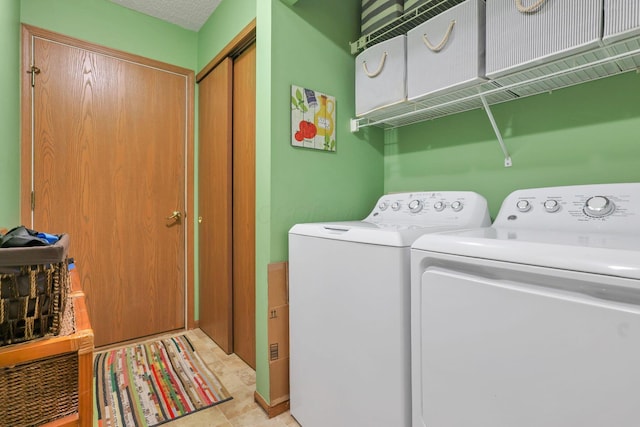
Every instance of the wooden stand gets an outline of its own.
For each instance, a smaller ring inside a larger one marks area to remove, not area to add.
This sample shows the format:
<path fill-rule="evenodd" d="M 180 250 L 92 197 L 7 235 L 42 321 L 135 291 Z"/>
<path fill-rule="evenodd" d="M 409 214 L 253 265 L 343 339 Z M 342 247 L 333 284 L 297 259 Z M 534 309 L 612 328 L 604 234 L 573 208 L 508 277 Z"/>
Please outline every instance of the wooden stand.
<path fill-rule="evenodd" d="M 44 424 L 48 427 L 75 426 L 92 426 L 93 420 L 93 394 L 92 390 L 93 376 L 93 360 L 94 338 L 89 319 L 84 296 L 76 269 L 70 271 L 71 281 L 71 297 L 73 301 L 75 320 L 75 333 L 71 335 L 46 338 L 0 348 L 0 367 L 12 366 L 69 353 L 75 353 L 78 357 L 78 413 Z"/>

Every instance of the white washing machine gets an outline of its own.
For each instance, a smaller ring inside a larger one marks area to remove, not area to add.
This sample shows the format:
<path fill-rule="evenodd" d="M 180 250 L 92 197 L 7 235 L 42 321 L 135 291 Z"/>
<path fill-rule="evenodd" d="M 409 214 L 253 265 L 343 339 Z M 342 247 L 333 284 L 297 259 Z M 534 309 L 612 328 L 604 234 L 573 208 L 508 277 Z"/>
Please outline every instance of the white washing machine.
<path fill-rule="evenodd" d="M 417 237 L 428 232 L 490 225 L 486 199 L 473 192 L 418 192 L 383 196 L 368 217 L 361 221 L 305 224 L 295 225 L 289 233 L 290 381 L 290 401 L 291 413 L 303 427 L 351 427 L 358 426 L 401 427 L 410 425 L 410 246 Z"/>
<path fill-rule="evenodd" d="M 415 242 L 412 249 L 412 323 L 413 427 L 636 427 L 640 425 L 640 183 L 628 183 L 544 188 L 515 191 L 506 198 L 493 225 L 489 228 L 424 236 Z"/>

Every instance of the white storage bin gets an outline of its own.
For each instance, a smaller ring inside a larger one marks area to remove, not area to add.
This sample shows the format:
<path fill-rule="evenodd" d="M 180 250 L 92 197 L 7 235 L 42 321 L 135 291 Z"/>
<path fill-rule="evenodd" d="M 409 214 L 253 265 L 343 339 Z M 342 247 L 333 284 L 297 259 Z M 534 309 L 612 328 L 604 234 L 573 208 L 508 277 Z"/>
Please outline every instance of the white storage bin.
<path fill-rule="evenodd" d="M 636 0 L 604 0 L 604 25 L 603 42 L 610 43 L 623 39 L 640 35 L 640 1 Z"/>
<path fill-rule="evenodd" d="M 484 76 L 485 68 L 484 58 L 485 40 L 485 0 L 468 0 L 430 19 L 407 33 L 407 95 L 409 100 L 416 100 L 423 97 L 466 87 L 485 80 Z"/>
<path fill-rule="evenodd" d="M 599 45 L 602 32 L 602 20 L 603 0 L 488 0 L 486 10 L 486 76 L 493 78 L 534 65 L 540 64 L 566 56 L 593 48 Z"/>
<path fill-rule="evenodd" d="M 362 0 L 361 19 L 361 34 L 364 35 L 372 33 L 401 16 L 403 13 L 404 5 L 403 0 Z"/>
<path fill-rule="evenodd" d="M 365 50 L 358 55 L 355 60 L 356 98 L 356 115 L 361 116 L 377 109 L 406 101 L 406 35 L 400 35 L 377 44 Z"/>

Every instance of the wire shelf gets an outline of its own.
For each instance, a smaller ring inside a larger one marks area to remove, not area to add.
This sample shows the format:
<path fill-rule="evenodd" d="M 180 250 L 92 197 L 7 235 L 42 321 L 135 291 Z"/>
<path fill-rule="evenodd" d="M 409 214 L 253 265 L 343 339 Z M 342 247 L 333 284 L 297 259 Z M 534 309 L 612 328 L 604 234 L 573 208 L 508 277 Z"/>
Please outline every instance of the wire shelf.
<path fill-rule="evenodd" d="M 373 126 L 390 129 L 483 107 L 483 97 L 488 106 L 575 85 L 631 71 L 637 71 L 640 67 L 640 36 L 588 51 L 491 80 L 487 80 L 470 87 L 441 95 L 413 101 L 407 101 L 391 106 L 382 108 L 352 120 L 351 128 L 355 131 L 363 127 Z"/>

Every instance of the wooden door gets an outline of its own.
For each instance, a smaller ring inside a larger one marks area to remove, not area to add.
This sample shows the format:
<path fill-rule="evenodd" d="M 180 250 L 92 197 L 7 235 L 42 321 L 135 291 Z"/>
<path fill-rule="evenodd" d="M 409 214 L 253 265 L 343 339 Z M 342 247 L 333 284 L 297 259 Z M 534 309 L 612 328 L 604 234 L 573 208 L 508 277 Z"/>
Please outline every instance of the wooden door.
<path fill-rule="evenodd" d="M 189 78 L 187 74 L 164 69 L 156 62 L 149 66 L 133 56 L 122 58 L 105 48 L 97 47 L 93 50 L 84 43 L 51 34 L 46 37 L 25 37 L 25 51 L 39 70 L 32 93 L 33 107 L 33 189 L 35 196 L 33 227 L 38 230 L 69 233 L 71 240 L 70 256 L 74 256 L 86 295 L 96 346 L 104 345 L 185 327 L 185 232 L 183 224 L 185 210 L 185 154 L 187 145 L 189 113 Z M 182 218 L 167 219 L 175 210 Z"/>
<path fill-rule="evenodd" d="M 199 319 L 200 328 L 216 342 L 226 353 L 233 352 L 232 261 L 232 112 L 233 77 L 233 61 L 228 57 L 215 67 L 199 84 L 199 229 L 199 300 L 200 304 Z"/>
<path fill-rule="evenodd" d="M 256 136 L 255 123 L 256 109 L 255 105 L 256 91 L 256 47 L 254 43 L 234 60 L 233 97 L 233 260 L 233 320 L 234 352 L 255 370 L 256 359 L 255 332 L 255 140 Z"/>
<path fill-rule="evenodd" d="M 254 42 L 237 54 L 224 59 L 199 81 L 199 215 L 201 219 L 199 236 L 200 284 L 200 327 L 227 353 L 234 352 L 255 369 L 255 130 L 256 50 Z"/>

